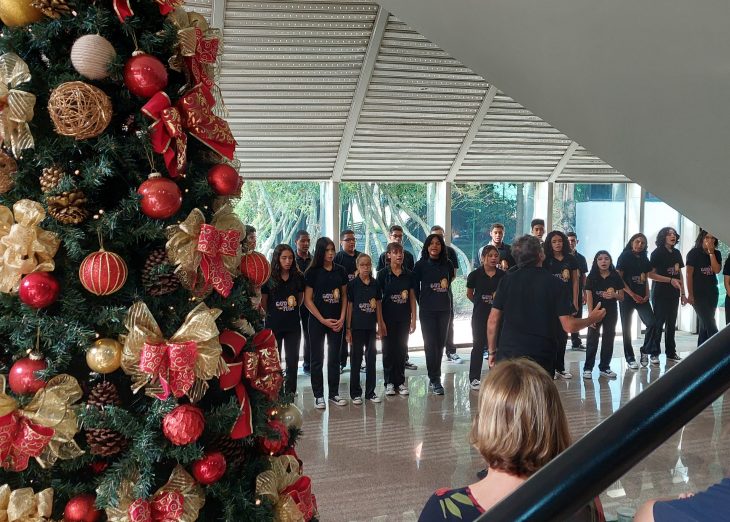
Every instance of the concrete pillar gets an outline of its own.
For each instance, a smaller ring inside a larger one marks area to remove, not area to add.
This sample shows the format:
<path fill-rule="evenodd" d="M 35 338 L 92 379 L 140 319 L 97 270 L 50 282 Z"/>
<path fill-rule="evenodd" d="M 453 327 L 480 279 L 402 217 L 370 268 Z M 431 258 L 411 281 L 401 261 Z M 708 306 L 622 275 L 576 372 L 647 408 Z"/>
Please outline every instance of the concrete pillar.
<path fill-rule="evenodd" d="M 340 187 L 338 182 L 329 180 L 322 182 L 320 194 L 322 214 L 321 215 L 322 235 L 329 237 L 338 245 L 339 244 L 340 224 Z"/>
<path fill-rule="evenodd" d="M 553 196 L 554 186 L 553 182 L 539 182 L 535 184 L 535 190 L 533 218 L 541 218 L 545 220 L 546 232 L 551 231 L 553 226 L 552 221 Z"/>
<path fill-rule="evenodd" d="M 444 238 L 448 245 L 451 243 L 452 234 L 451 215 L 451 195 L 452 183 L 443 181 L 434 183 L 433 198 L 429 201 L 433 201 L 433 220 L 430 225 L 439 225 L 443 227 L 445 232 Z"/>

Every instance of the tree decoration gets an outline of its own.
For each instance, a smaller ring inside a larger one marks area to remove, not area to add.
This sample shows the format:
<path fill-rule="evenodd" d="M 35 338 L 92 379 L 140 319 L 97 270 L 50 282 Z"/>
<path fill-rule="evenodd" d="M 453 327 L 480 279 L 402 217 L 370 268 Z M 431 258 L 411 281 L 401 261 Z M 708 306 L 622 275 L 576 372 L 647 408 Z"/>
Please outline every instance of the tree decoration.
<path fill-rule="evenodd" d="M 236 141 L 227 122 L 213 113 L 213 108 L 215 101 L 212 93 L 201 84 L 198 84 L 180 98 L 177 104 L 182 116 L 183 125 L 190 134 L 212 150 L 232 161 L 236 146 Z"/>
<path fill-rule="evenodd" d="M 241 274 L 245 277 L 256 287 L 260 287 L 269 280 L 271 268 L 269 262 L 263 254 L 255 251 L 252 251 L 242 256 L 241 265 Z"/>
<path fill-rule="evenodd" d="M 42 12 L 31 5 L 31 0 L 3 0 L 0 4 L 0 20 L 9 27 L 20 27 L 28 25 L 41 19 L 43 15 Z"/>
<path fill-rule="evenodd" d="M 122 351 L 123 348 L 122 344 L 114 339 L 106 338 L 102 338 L 95 341 L 86 353 L 86 360 L 87 364 L 91 370 L 99 373 L 106 374 L 116 371 L 121 365 Z"/>
<path fill-rule="evenodd" d="M 126 18 L 134 15 L 130 5 L 129 0 L 113 0 L 113 7 L 121 23 L 125 23 Z M 160 14 L 166 15 L 173 11 L 178 6 L 183 4 L 185 0 L 155 0 L 159 7 Z"/>
<path fill-rule="evenodd" d="M 214 483 L 221 479 L 226 471 L 227 465 L 225 457 L 221 452 L 211 452 L 206 454 L 203 458 L 194 462 L 192 466 L 192 473 L 197 482 L 203 485 L 209 485 Z"/>
<path fill-rule="evenodd" d="M 47 488 L 35 494 L 31 487 L 12 490 L 8 484 L 5 484 L 0 487 L 0 520 L 10 522 L 44 522 L 52 517 L 53 503 L 53 488 Z"/>
<path fill-rule="evenodd" d="M 58 19 L 63 15 L 71 14 L 76 15 L 76 12 L 71 9 L 66 0 L 33 0 L 31 4 L 33 7 L 39 10 L 46 16 L 53 19 Z"/>
<path fill-rule="evenodd" d="M 282 421 L 287 428 L 301 429 L 303 424 L 303 418 L 301 410 L 293 403 L 291 403 L 281 409 L 278 414 L 279 419 Z"/>
<path fill-rule="evenodd" d="M 210 309 L 202 302 L 188 314 L 183 324 L 169 339 L 165 339 L 157 323 L 145 303 L 138 301 L 130 308 L 125 321 L 125 326 L 129 332 L 124 341 L 122 368 L 132 379 L 132 389 L 135 393 L 144 387 L 146 395 L 164 400 L 173 395 L 178 398 L 187 395 L 192 402 L 198 402 L 208 389 L 207 381 L 225 371 L 226 367 L 220 356 L 222 349 L 218 339 L 219 333 L 215 321 L 222 312 L 218 309 Z"/>
<path fill-rule="evenodd" d="M 112 383 L 108 381 L 102 381 L 93 387 L 90 392 L 87 401 L 87 406 L 96 407 L 101 409 L 106 406 L 121 406 L 121 401 L 116 386 Z"/>
<path fill-rule="evenodd" d="M 138 192 L 142 197 L 140 204 L 142 212 L 147 216 L 154 219 L 167 219 L 173 216 L 178 212 L 182 205 L 182 194 L 177 184 L 168 178 L 164 178 L 158 173 L 151 173 L 146 181 L 140 185 Z"/>
<path fill-rule="evenodd" d="M 276 435 L 274 436 L 266 436 L 262 438 L 261 443 L 263 449 L 272 456 L 280 453 L 288 446 L 289 438 L 288 428 L 279 420 L 271 420 L 268 424 L 269 429 Z"/>
<path fill-rule="evenodd" d="M 89 214 L 86 208 L 87 197 L 82 190 L 74 190 L 72 191 L 66 191 L 54 196 L 47 196 L 46 200 L 47 202 L 49 215 L 61 223 L 68 225 L 77 225 L 85 221 Z"/>
<path fill-rule="evenodd" d="M 106 428 L 86 428 L 86 438 L 91 454 L 106 457 L 111 457 L 126 450 L 129 444 L 129 440 L 117 431 Z M 107 381 L 103 381 L 95 386 L 91 391 L 87 402 L 87 406 L 97 408 L 103 412 L 106 406 L 118 406 L 122 404 L 115 386 Z M 108 338 L 106 341 L 114 341 Z"/>
<path fill-rule="evenodd" d="M 12 212 L 8 207 L 0 205 L 0 292 L 8 293 L 18 291 L 21 276 L 34 272 L 49 272 L 54 270 L 55 264 L 53 259 L 60 245 L 60 241 L 54 233 L 43 230 L 38 226 L 45 217 L 45 211 L 39 203 L 28 199 L 23 199 L 14 203 Z"/>
<path fill-rule="evenodd" d="M 15 394 L 20 395 L 33 394 L 46 386 L 46 382 L 37 376 L 37 372 L 45 370 L 47 366 L 46 362 L 38 353 L 34 353 L 27 357 L 20 359 L 13 364 L 8 375 L 8 384 L 10 388 Z"/>
<path fill-rule="evenodd" d="M 0 150 L 0 194 L 4 194 L 13 188 L 15 184 L 13 177 L 13 175 L 17 173 L 18 168 L 17 163 L 13 157 Z"/>
<path fill-rule="evenodd" d="M 189 85 L 193 86 L 201 84 L 208 90 L 214 89 L 214 66 L 217 60 L 220 43 L 220 35 L 218 30 L 211 30 L 206 20 L 201 14 L 192 12 L 188 13 L 181 7 L 179 7 L 168 16 L 168 20 L 178 28 L 178 53 L 170 59 L 170 65 L 173 70 L 186 73 Z"/>
<path fill-rule="evenodd" d="M 222 196 L 239 196 L 243 183 L 243 179 L 235 168 L 225 163 L 221 163 L 213 166 L 208 172 L 207 177 L 208 183 L 216 194 Z"/>
<path fill-rule="evenodd" d="M 13 398 L 5 394 L 5 377 L 0 374 L 0 466 L 9 471 L 24 471 L 28 466 L 30 458 L 35 458 L 42 467 L 50 467 L 59 459 L 72 459 L 84 454 L 73 439 L 78 430 L 74 403 L 81 399 L 82 392 L 75 378 L 65 374 L 61 374 L 50 379 L 45 387 L 37 392 L 29 404 L 21 410 Z"/>
<path fill-rule="evenodd" d="M 165 89 L 168 83 L 168 76 L 167 71 L 164 65 L 160 60 L 153 56 L 136 50 L 132 57 L 126 62 L 123 74 L 126 87 L 134 94 L 142 98 L 150 98 L 156 93 Z"/>
<path fill-rule="evenodd" d="M 168 440 L 175 445 L 181 446 L 193 443 L 199 439 L 203 432 L 205 424 L 205 419 L 202 410 L 196 406 L 189 404 L 185 404 L 175 408 L 164 416 L 162 423 L 162 427 L 163 433 Z"/>
<path fill-rule="evenodd" d="M 102 249 L 87 256 L 82 262 L 79 269 L 79 279 L 86 290 L 98 296 L 103 296 L 113 294 L 122 288 L 126 282 L 128 270 L 125 261 L 118 255 L 112 252 L 108 252 L 102 248 Z"/>
<path fill-rule="evenodd" d="M 137 480 L 136 472 L 123 481 L 119 489 L 119 504 L 115 507 L 107 506 L 106 511 L 109 522 L 195 522 L 198 518 L 199 512 L 205 504 L 205 495 L 201 486 L 185 471 L 183 467 L 178 465 L 173 470 L 167 483 L 163 486 L 149 499 L 135 499 L 134 491 Z"/>
<path fill-rule="evenodd" d="M 48 104 L 49 114 L 58 133 L 64 136 L 73 137 L 78 140 L 83 140 L 99 136 L 107 127 L 111 120 L 113 111 L 111 100 L 101 89 L 79 81 L 62 83 L 52 91 Z"/>
<path fill-rule="evenodd" d="M 227 462 L 227 466 L 234 469 L 240 467 L 246 460 L 246 441 L 231 438 L 228 434 L 214 434 L 206 444 L 206 448 L 212 452 L 219 452 L 223 454 Z"/>
<path fill-rule="evenodd" d="M 95 506 L 96 496 L 92 494 L 86 493 L 74 497 L 69 500 L 64 509 L 64 522 L 97 522 L 102 521 L 103 511 L 97 510 Z"/>
<path fill-rule="evenodd" d="M 0 100 L 4 100 L 0 105 L 0 146 L 4 143 L 11 147 L 14 155 L 20 157 L 24 149 L 34 148 L 34 140 L 28 124 L 33 118 L 36 99 L 34 94 L 17 89 L 18 86 L 31 80 L 30 68 L 16 53 L 6 53 L 0 57 Z M 13 3 L 20 4 L 26 0 L 4 0 L 2 5 Z M 0 17 L 2 17 L 2 11 L 0 7 Z"/>
<path fill-rule="evenodd" d="M 112 44 L 102 36 L 93 34 L 80 36 L 74 43 L 71 50 L 71 60 L 72 64 L 79 74 L 91 80 L 101 80 L 109 77 L 109 67 L 116 56 L 116 52 Z"/>
<path fill-rule="evenodd" d="M 177 290 L 180 286 L 180 282 L 176 274 L 169 272 L 161 272 L 163 264 L 171 266 L 165 248 L 159 248 L 151 251 L 145 262 L 141 275 L 142 283 L 146 292 L 150 295 L 156 297 L 168 294 Z"/>
<path fill-rule="evenodd" d="M 39 180 L 42 192 L 47 193 L 53 191 L 58 186 L 65 174 L 64 170 L 59 165 L 52 165 L 52 166 L 44 168 Z"/>
<path fill-rule="evenodd" d="M 317 516 L 317 505 L 315 496 L 311 493 L 311 479 L 303 475 L 298 461 L 294 456 L 288 455 L 269 458 L 271 468 L 259 474 L 256 479 L 256 495 L 274 503 L 274 520 L 303 520 L 308 521 Z"/>
<path fill-rule="evenodd" d="M 39 309 L 47 307 L 55 303 L 60 293 L 60 285 L 57 279 L 47 272 L 35 272 L 25 276 L 20 282 L 19 293 L 19 297 L 22 302 L 30 307 Z"/>

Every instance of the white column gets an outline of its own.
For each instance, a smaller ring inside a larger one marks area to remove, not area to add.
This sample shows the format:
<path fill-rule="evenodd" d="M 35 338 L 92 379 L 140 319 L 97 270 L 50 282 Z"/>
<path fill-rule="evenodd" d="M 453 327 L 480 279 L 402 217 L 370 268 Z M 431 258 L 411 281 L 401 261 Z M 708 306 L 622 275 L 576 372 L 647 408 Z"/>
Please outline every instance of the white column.
<path fill-rule="evenodd" d="M 322 213 L 321 217 L 322 223 L 322 235 L 329 237 L 334 241 L 336 245 L 339 244 L 340 224 L 340 187 L 338 182 L 330 181 L 322 181 L 321 198 L 320 197 Z"/>
<path fill-rule="evenodd" d="M 552 230 L 552 218 L 553 196 L 554 184 L 551 182 L 538 182 L 536 183 L 534 203 L 533 218 L 540 218 L 545 220 L 546 233 Z"/>
<path fill-rule="evenodd" d="M 434 182 L 435 188 L 433 202 L 433 221 L 432 225 L 439 225 L 443 227 L 445 232 L 444 237 L 445 241 L 450 245 L 452 236 L 451 213 L 451 194 L 452 184 L 448 181 Z"/>
<path fill-rule="evenodd" d="M 680 221 L 680 228 L 679 232 L 681 237 L 679 247 L 683 258 L 686 263 L 687 254 L 694 246 L 694 242 L 699 232 L 699 226 L 683 215 Z M 680 306 L 680 311 L 678 317 L 678 329 L 682 331 L 693 333 L 697 333 L 697 327 L 696 314 L 693 307 L 689 304 L 685 306 Z M 686 268 L 684 268 L 685 280 L 685 290 L 686 288 Z"/>

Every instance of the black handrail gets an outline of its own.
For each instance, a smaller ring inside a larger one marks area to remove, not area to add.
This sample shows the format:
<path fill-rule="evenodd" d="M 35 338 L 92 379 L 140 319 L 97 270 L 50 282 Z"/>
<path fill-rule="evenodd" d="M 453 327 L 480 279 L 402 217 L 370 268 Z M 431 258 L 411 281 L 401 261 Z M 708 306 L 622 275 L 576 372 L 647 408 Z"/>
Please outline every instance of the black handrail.
<path fill-rule="evenodd" d="M 515 522 L 564 520 L 581 508 L 653 451 L 710 404 L 730 387 L 730 327 L 726 327 L 682 361 L 534 475 L 512 494 L 477 519 L 477 522 Z"/>

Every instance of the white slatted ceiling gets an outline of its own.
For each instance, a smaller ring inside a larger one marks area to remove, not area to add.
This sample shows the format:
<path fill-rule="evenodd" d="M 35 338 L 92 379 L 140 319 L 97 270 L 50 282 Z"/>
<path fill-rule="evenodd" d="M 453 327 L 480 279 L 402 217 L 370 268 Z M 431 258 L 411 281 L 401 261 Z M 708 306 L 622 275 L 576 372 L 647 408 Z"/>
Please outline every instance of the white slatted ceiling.
<path fill-rule="evenodd" d="M 562 172 L 558 177 L 556 181 L 563 182 L 572 182 L 585 180 L 587 178 L 597 183 L 602 182 L 619 182 L 626 181 L 626 178 L 618 171 L 599 158 L 592 154 L 583 147 L 579 146 Z"/>

